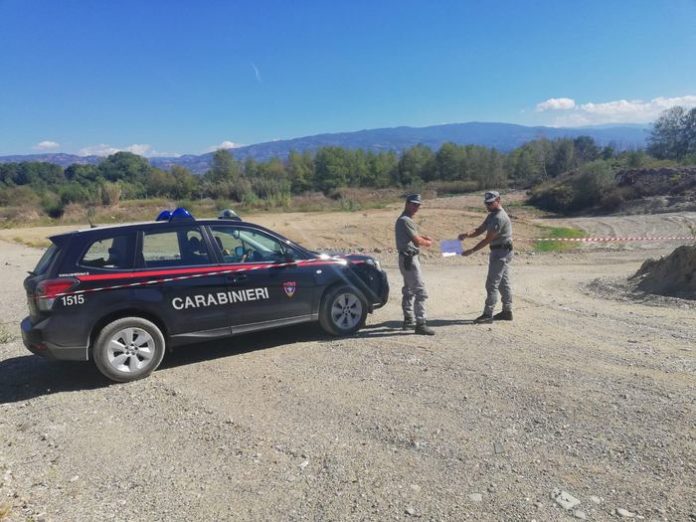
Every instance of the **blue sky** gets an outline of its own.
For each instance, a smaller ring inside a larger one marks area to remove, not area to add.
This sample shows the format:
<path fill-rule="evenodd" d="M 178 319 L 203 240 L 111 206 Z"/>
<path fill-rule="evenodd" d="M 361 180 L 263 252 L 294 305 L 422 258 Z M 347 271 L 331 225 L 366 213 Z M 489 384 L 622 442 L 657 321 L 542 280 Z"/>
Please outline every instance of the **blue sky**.
<path fill-rule="evenodd" d="M 218 146 L 242 145 L 322 133 L 406 125 L 421 126 L 470 121 L 508 122 L 529 125 L 584 125 L 614 123 L 648 123 L 670 104 L 696 107 L 696 0 L 510 1 L 252 1 L 72 1 L 0 0 L 0 155 L 44 152 L 101 153 L 127 149 L 147 156 L 206 152 Z"/>

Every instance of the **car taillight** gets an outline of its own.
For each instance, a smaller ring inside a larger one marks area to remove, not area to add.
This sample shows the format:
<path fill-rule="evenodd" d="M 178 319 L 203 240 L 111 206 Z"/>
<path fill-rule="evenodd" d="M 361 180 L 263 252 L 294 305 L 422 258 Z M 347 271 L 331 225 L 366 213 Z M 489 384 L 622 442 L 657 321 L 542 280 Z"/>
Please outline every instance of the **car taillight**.
<path fill-rule="evenodd" d="M 51 279 L 42 281 L 38 284 L 34 295 L 36 304 L 39 310 L 44 311 L 50 311 L 57 297 L 68 291 L 79 283 L 78 279 L 70 278 L 61 278 L 57 279 Z"/>

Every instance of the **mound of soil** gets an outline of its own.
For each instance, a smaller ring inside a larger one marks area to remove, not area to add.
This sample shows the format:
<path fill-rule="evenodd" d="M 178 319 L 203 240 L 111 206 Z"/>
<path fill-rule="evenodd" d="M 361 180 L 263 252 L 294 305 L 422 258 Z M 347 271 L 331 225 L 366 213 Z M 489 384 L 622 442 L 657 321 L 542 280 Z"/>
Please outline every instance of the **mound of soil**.
<path fill-rule="evenodd" d="M 637 287 L 642 291 L 653 294 L 696 300 L 696 246 L 680 246 L 668 256 L 657 259 L 647 259 L 631 279 L 638 279 Z"/>

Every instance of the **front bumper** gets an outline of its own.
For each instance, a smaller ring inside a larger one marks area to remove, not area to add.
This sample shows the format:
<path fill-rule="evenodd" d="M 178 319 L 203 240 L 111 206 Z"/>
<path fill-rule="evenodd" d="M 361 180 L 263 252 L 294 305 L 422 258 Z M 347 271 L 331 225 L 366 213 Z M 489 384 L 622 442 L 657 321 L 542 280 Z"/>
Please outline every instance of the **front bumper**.
<path fill-rule="evenodd" d="M 379 271 L 380 283 L 380 290 L 378 296 L 380 301 L 374 305 L 374 308 L 379 308 L 383 306 L 387 303 L 389 296 L 389 292 L 390 290 L 386 271 L 381 270 Z"/>
<path fill-rule="evenodd" d="M 34 354 L 51 359 L 58 360 L 84 361 L 88 360 L 88 346 L 63 346 L 57 345 L 45 339 L 43 330 L 48 320 L 45 320 L 35 325 L 32 322 L 30 317 L 26 317 L 21 323 L 21 327 L 23 342 L 26 348 Z"/>

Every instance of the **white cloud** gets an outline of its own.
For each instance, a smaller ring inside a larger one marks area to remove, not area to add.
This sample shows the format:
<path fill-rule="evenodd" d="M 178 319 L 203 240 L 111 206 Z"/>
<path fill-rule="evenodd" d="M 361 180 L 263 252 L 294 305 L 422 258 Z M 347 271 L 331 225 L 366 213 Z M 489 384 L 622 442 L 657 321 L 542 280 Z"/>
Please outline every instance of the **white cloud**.
<path fill-rule="evenodd" d="M 254 71 L 256 79 L 259 84 L 263 83 L 262 80 L 260 72 L 257 66 L 252 62 L 251 65 Z"/>
<path fill-rule="evenodd" d="M 60 144 L 56 142 L 48 140 L 45 140 L 33 146 L 34 151 L 35 150 L 39 150 L 43 151 L 52 150 L 58 149 L 60 146 Z"/>
<path fill-rule="evenodd" d="M 83 148 L 78 151 L 79 156 L 107 156 L 115 153 L 120 151 L 122 149 L 115 148 L 105 144 L 100 144 Z"/>
<path fill-rule="evenodd" d="M 539 112 L 550 110 L 566 110 L 574 108 L 576 104 L 574 100 L 569 98 L 551 98 L 547 100 L 536 105 L 536 110 Z"/>
<path fill-rule="evenodd" d="M 241 145 L 237 143 L 227 140 L 224 141 L 218 145 L 212 146 L 207 149 L 207 152 L 213 152 L 217 150 L 224 149 L 232 149 L 240 147 Z"/>
<path fill-rule="evenodd" d="M 561 98 L 557 99 L 550 99 L 537 105 L 537 112 L 547 112 L 552 116 L 550 124 L 556 126 L 577 126 L 607 124 L 643 124 L 653 122 L 665 110 L 675 106 L 682 106 L 688 109 L 696 107 L 696 95 L 687 95 L 685 96 L 668 98 L 660 97 L 648 101 L 640 100 L 618 100 L 606 102 L 590 102 L 578 104 L 573 100 Z M 572 107 L 567 103 L 556 103 L 562 100 L 572 101 Z M 560 111 L 558 114 L 553 111 Z"/>
<path fill-rule="evenodd" d="M 145 144 L 134 144 L 125 148 L 124 150 L 141 156 L 147 156 L 152 150 L 152 146 Z"/>
<path fill-rule="evenodd" d="M 80 149 L 78 153 L 81 156 L 108 156 L 121 151 L 125 151 L 145 157 L 176 157 L 181 155 L 177 153 L 161 152 L 154 149 L 149 144 L 135 144 L 122 148 L 118 148 L 105 144 L 100 144 Z"/>

